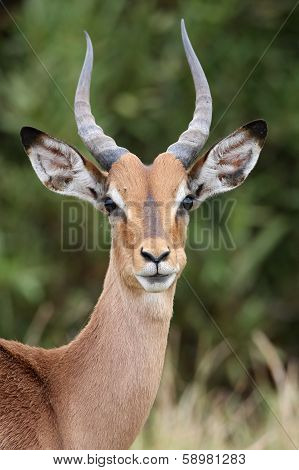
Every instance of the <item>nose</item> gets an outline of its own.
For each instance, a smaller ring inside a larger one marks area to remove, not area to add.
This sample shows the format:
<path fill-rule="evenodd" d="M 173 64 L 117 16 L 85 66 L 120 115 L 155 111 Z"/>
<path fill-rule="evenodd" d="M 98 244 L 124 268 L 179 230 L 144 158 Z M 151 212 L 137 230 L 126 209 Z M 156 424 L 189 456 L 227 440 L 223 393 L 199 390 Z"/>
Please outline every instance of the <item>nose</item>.
<path fill-rule="evenodd" d="M 170 252 L 169 248 L 168 250 L 163 252 L 158 256 L 156 256 L 149 252 L 144 250 L 142 246 L 141 251 L 141 255 L 147 260 L 149 260 L 157 264 L 161 261 L 167 258 Z"/>

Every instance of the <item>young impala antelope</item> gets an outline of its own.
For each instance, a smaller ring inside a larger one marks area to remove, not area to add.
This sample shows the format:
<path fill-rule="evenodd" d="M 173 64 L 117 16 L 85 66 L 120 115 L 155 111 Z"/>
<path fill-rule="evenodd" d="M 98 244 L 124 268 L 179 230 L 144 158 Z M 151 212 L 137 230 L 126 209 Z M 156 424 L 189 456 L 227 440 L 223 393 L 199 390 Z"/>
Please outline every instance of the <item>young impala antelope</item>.
<path fill-rule="evenodd" d="M 212 114 L 212 101 L 207 80 L 190 42 L 182 20 L 182 40 L 195 85 L 196 103 L 194 114 L 187 130 L 165 152 L 157 156 L 152 165 L 146 167 L 138 157 L 121 147 L 96 124 L 90 108 L 89 96 L 93 59 L 92 42 L 86 33 L 87 50 L 75 97 L 75 116 L 80 137 L 100 166 L 96 166 L 72 147 L 34 128 L 24 127 L 21 131 L 22 142 L 38 177 L 47 188 L 60 194 L 74 196 L 89 202 L 109 217 L 112 233 L 110 260 L 102 293 L 86 327 L 67 345 L 49 350 L 5 340 L 0 340 L 0 448 L 5 449 L 122 449 L 129 448 L 148 416 L 156 396 L 162 371 L 176 284 L 186 262 L 184 247 L 190 210 L 198 207 L 206 198 L 239 186 L 255 166 L 266 136 L 267 129 L 265 121 L 257 120 L 245 125 L 215 145 L 201 159 L 197 158 L 208 137 Z"/>

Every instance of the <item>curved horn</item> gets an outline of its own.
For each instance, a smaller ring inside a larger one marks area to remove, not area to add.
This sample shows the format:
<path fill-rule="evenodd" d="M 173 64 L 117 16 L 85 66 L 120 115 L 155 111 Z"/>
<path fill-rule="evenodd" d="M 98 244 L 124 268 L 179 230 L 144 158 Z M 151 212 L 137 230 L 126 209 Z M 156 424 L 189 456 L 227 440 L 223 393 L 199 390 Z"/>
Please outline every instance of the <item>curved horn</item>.
<path fill-rule="evenodd" d="M 185 168 L 188 168 L 196 158 L 199 152 L 204 145 L 209 135 L 209 130 L 212 117 L 212 99 L 208 83 L 206 77 L 198 59 L 194 51 L 186 31 L 184 20 L 182 18 L 181 23 L 181 34 L 186 56 L 190 67 L 193 78 L 196 94 L 196 105 L 192 120 L 189 125 L 187 130 L 181 134 L 177 142 L 168 147 L 167 152 L 174 154 L 183 164 Z"/>
<path fill-rule="evenodd" d="M 86 31 L 85 33 L 87 45 L 86 55 L 78 83 L 75 98 L 74 107 L 76 123 L 77 123 L 78 133 L 84 143 L 91 153 L 105 170 L 109 170 L 114 162 L 118 160 L 123 154 L 128 153 L 127 149 L 117 146 L 113 138 L 106 135 L 101 127 L 96 124 L 95 119 L 91 112 L 90 101 L 90 86 L 93 63 L 93 49 L 90 37 Z"/>

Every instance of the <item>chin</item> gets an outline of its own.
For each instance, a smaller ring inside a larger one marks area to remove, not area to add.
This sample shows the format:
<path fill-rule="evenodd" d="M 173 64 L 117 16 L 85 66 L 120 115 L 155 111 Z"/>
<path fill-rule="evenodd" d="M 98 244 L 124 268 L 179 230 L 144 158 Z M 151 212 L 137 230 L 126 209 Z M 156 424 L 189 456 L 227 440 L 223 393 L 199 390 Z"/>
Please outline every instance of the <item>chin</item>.
<path fill-rule="evenodd" d="M 136 278 L 143 289 L 147 292 L 153 293 L 157 293 L 165 291 L 171 287 L 174 282 L 176 278 L 176 273 L 171 273 L 173 274 L 166 275 L 150 276 L 146 276 L 136 275 Z"/>

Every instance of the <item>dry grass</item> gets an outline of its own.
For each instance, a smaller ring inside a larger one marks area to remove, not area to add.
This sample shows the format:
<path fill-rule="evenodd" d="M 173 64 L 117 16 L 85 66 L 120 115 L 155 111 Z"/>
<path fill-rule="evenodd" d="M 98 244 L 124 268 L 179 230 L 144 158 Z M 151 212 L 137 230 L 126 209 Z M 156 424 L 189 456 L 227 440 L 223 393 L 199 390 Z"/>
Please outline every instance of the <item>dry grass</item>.
<path fill-rule="evenodd" d="M 169 353 L 167 358 L 162 382 L 155 406 L 144 429 L 133 445 L 134 449 L 293 449 L 299 445 L 299 385 L 298 364 L 290 363 L 285 367 L 274 347 L 262 332 L 258 332 L 253 336 L 251 354 L 253 371 L 257 385 L 245 400 L 237 389 L 230 393 L 208 389 L 206 384 L 211 374 L 215 374 L 229 353 L 225 344 L 221 344 L 214 350 L 210 352 L 200 361 L 195 379 L 184 391 L 179 399 L 175 399 L 175 389 L 176 369 Z M 264 372 L 260 374 L 261 367 Z M 240 370 L 240 375 L 245 373 Z"/>

